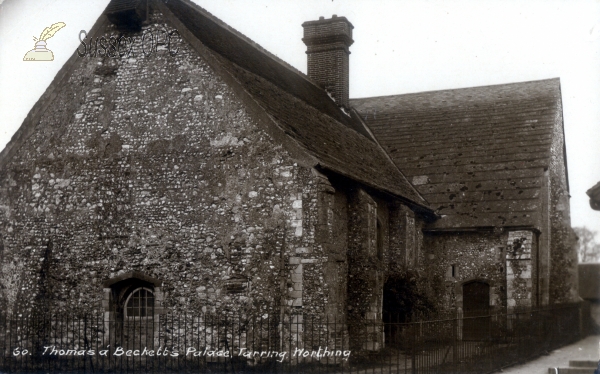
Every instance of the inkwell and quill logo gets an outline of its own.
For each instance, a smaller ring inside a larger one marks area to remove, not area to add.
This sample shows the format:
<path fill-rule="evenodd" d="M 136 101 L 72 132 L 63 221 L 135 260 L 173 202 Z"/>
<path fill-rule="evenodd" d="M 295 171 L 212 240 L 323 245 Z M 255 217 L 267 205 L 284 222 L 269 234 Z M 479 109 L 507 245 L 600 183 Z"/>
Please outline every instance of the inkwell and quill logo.
<path fill-rule="evenodd" d="M 48 27 L 43 30 L 39 38 L 34 37 L 35 44 L 35 48 L 27 52 L 24 57 L 22 61 L 54 61 L 54 56 L 52 51 L 46 48 L 46 41 L 56 34 L 60 30 L 67 25 L 63 22 L 57 22 Z"/>

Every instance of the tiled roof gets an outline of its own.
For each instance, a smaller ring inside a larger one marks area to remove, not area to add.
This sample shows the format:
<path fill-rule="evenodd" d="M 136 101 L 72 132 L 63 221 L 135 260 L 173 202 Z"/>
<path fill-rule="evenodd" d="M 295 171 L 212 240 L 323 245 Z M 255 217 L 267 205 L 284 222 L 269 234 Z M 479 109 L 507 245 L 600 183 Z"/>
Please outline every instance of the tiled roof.
<path fill-rule="evenodd" d="M 562 123 L 560 83 L 557 79 L 530 82 L 350 100 L 351 104 L 361 114 L 380 143 L 397 165 L 442 218 L 433 224 L 433 228 L 500 226 L 535 226 L 541 213 L 541 193 L 544 171 L 549 165 L 552 136 L 555 125 Z"/>
<path fill-rule="evenodd" d="M 172 0 L 166 3 L 170 10 L 196 38 L 216 54 L 218 60 L 268 114 L 285 134 L 299 144 L 306 151 L 318 160 L 318 166 L 351 178 L 366 185 L 401 197 L 422 207 L 427 207 L 427 203 L 402 174 L 379 145 L 367 136 L 367 132 L 358 116 L 345 114 L 322 89 L 317 86 L 304 75 L 275 57 L 198 6 L 186 0 Z"/>

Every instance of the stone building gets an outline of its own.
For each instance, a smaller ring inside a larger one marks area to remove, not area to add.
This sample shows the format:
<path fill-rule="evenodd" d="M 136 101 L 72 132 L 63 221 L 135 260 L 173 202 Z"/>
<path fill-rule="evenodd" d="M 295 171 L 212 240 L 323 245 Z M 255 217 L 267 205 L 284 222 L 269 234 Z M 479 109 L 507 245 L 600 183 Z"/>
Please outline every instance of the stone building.
<path fill-rule="evenodd" d="M 375 98 L 349 99 L 349 50 L 354 26 L 343 16 L 303 23 L 308 59 L 307 77 L 188 0 L 163 2 L 112 2 L 34 107 L 0 157 L 1 304 L 8 313 L 26 313 L 39 309 L 52 312 L 100 310 L 109 319 L 177 312 L 277 313 L 282 320 L 299 322 L 307 315 L 325 315 L 355 322 L 380 322 L 394 281 L 414 283 L 415 294 L 430 301 L 430 309 L 454 311 L 541 305 L 571 301 L 576 297 L 576 256 L 571 240 L 567 178 L 559 81 L 553 80 Z M 362 341 L 362 348 L 377 349 L 384 343 L 381 335 Z"/>
<path fill-rule="evenodd" d="M 540 81 L 351 100 L 351 104 L 359 111 L 382 146 L 441 218 L 424 227 L 424 270 L 448 307 L 467 308 L 484 305 L 491 307 L 539 306 L 577 300 L 577 262 L 574 237 L 570 224 L 569 197 L 560 87 L 558 78 Z M 471 288 L 476 294 L 479 288 L 489 299 L 467 298 L 466 291 Z"/>

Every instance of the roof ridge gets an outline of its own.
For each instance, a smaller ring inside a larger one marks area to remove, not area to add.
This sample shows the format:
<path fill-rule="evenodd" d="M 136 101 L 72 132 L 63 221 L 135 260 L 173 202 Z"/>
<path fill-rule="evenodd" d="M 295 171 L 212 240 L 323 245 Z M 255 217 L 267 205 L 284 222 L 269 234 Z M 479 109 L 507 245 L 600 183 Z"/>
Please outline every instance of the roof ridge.
<path fill-rule="evenodd" d="M 293 84 L 297 87 L 300 82 L 304 83 L 323 94 L 324 98 L 326 95 L 331 104 L 328 111 L 323 106 L 315 105 L 314 101 L 308 100 L 306 96 L 301 95 L 289 86 L 282 85 L 280 81 L 273 80 L 274 77 L 262 73 L 257 69 L 241 64 L 230 56 L 225 57 L 244 69 L 265 79 L 286 91 L 307 104 L 357 132 L 369 139 L 367 135 L 361 133 L 358 129 L 353 127 L 355 121 L 336 104 L 322 87 L 313 80 L 310 77 L 275 55 L 245 35 L 197 4 L 190 0 L 170 0 L 171 3 L 177 3 L 189 8 L 194 12 L 205 18 L 223 31 L 252 49 L 265 58 L 273 62 L 278 66 L 293 74 L 291 75 L 300 79 Z M 224 55 L 227 51 L 221 50 L 217 47 L 209 45 L 202 41 L 210 49 L 220 55 Z M 168 8 L 170 4 L 166 4 Z M 176 17 L 180 18 L 177 14 Z"/>
<path fill-rule="evenodd" d="M 363 135 L 366 139 L 371 140 L 369 136 L 356 120 L 346 113 L 332 100 L 325 90 L 305 74 L 265 49 L 240 32 L 190 0 L 170 0 L 165 4 L 184 25 L 189 30 L 208 48 L 246 70 L 269 81 L 281 89 L 299 99 L 333 119 Z"/>
<path fill-rule="evenodd" d="M 214 22 L 221 27 L 231 32 L 250 45 L 287 69 L 298 75 L 310 83 L 321 89 L 316 83 L 305 74 L 284 60 L 275 55 L 247 36 L 211 13 L 199 5 L 190 0 L 178 0 L 187 5 L 195 8 L 199 11 L 203 13 Z"/>
<path fill-rule="evenodd" d="M 456 92 L 456 91 L 488 88 L 493 87 L 505 87 L 514 85 L 539 83 L 544 82 L 557 81 L 560 85 L 560 77 L 554 77 L 552 78 L 548 78 L 536 80 L 532 80 L 516 82 L 494 84 L 477 86 L 471 86 L 465 87 L 434 90 L 420 91 L 403 93 L 397 94 L 374 96 L 354 98 L 350 98 L 350 101 L 357 100 L 388 98 L 400 96 L 417 95 L 422 94 L 426 94 L 446 92 Z"/>

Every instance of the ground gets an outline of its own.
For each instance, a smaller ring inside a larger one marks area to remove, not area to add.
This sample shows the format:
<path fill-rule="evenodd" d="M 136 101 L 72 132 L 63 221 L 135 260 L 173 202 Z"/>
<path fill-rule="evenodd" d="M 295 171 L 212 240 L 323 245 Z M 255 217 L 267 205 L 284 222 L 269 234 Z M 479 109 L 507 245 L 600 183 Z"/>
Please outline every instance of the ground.
<path fill-rule="evenodd" d="M 524 364 L 511 367 L 498 372 L 512 374 L 547 374 L 549 368 L 560 367 L 567 367 L 570 360 L 591 360 L 596 361 L 600 359 L 600 335 L 591 335 L 575 343 L 550 352 L 550 354 L 531 361 Z"/>

